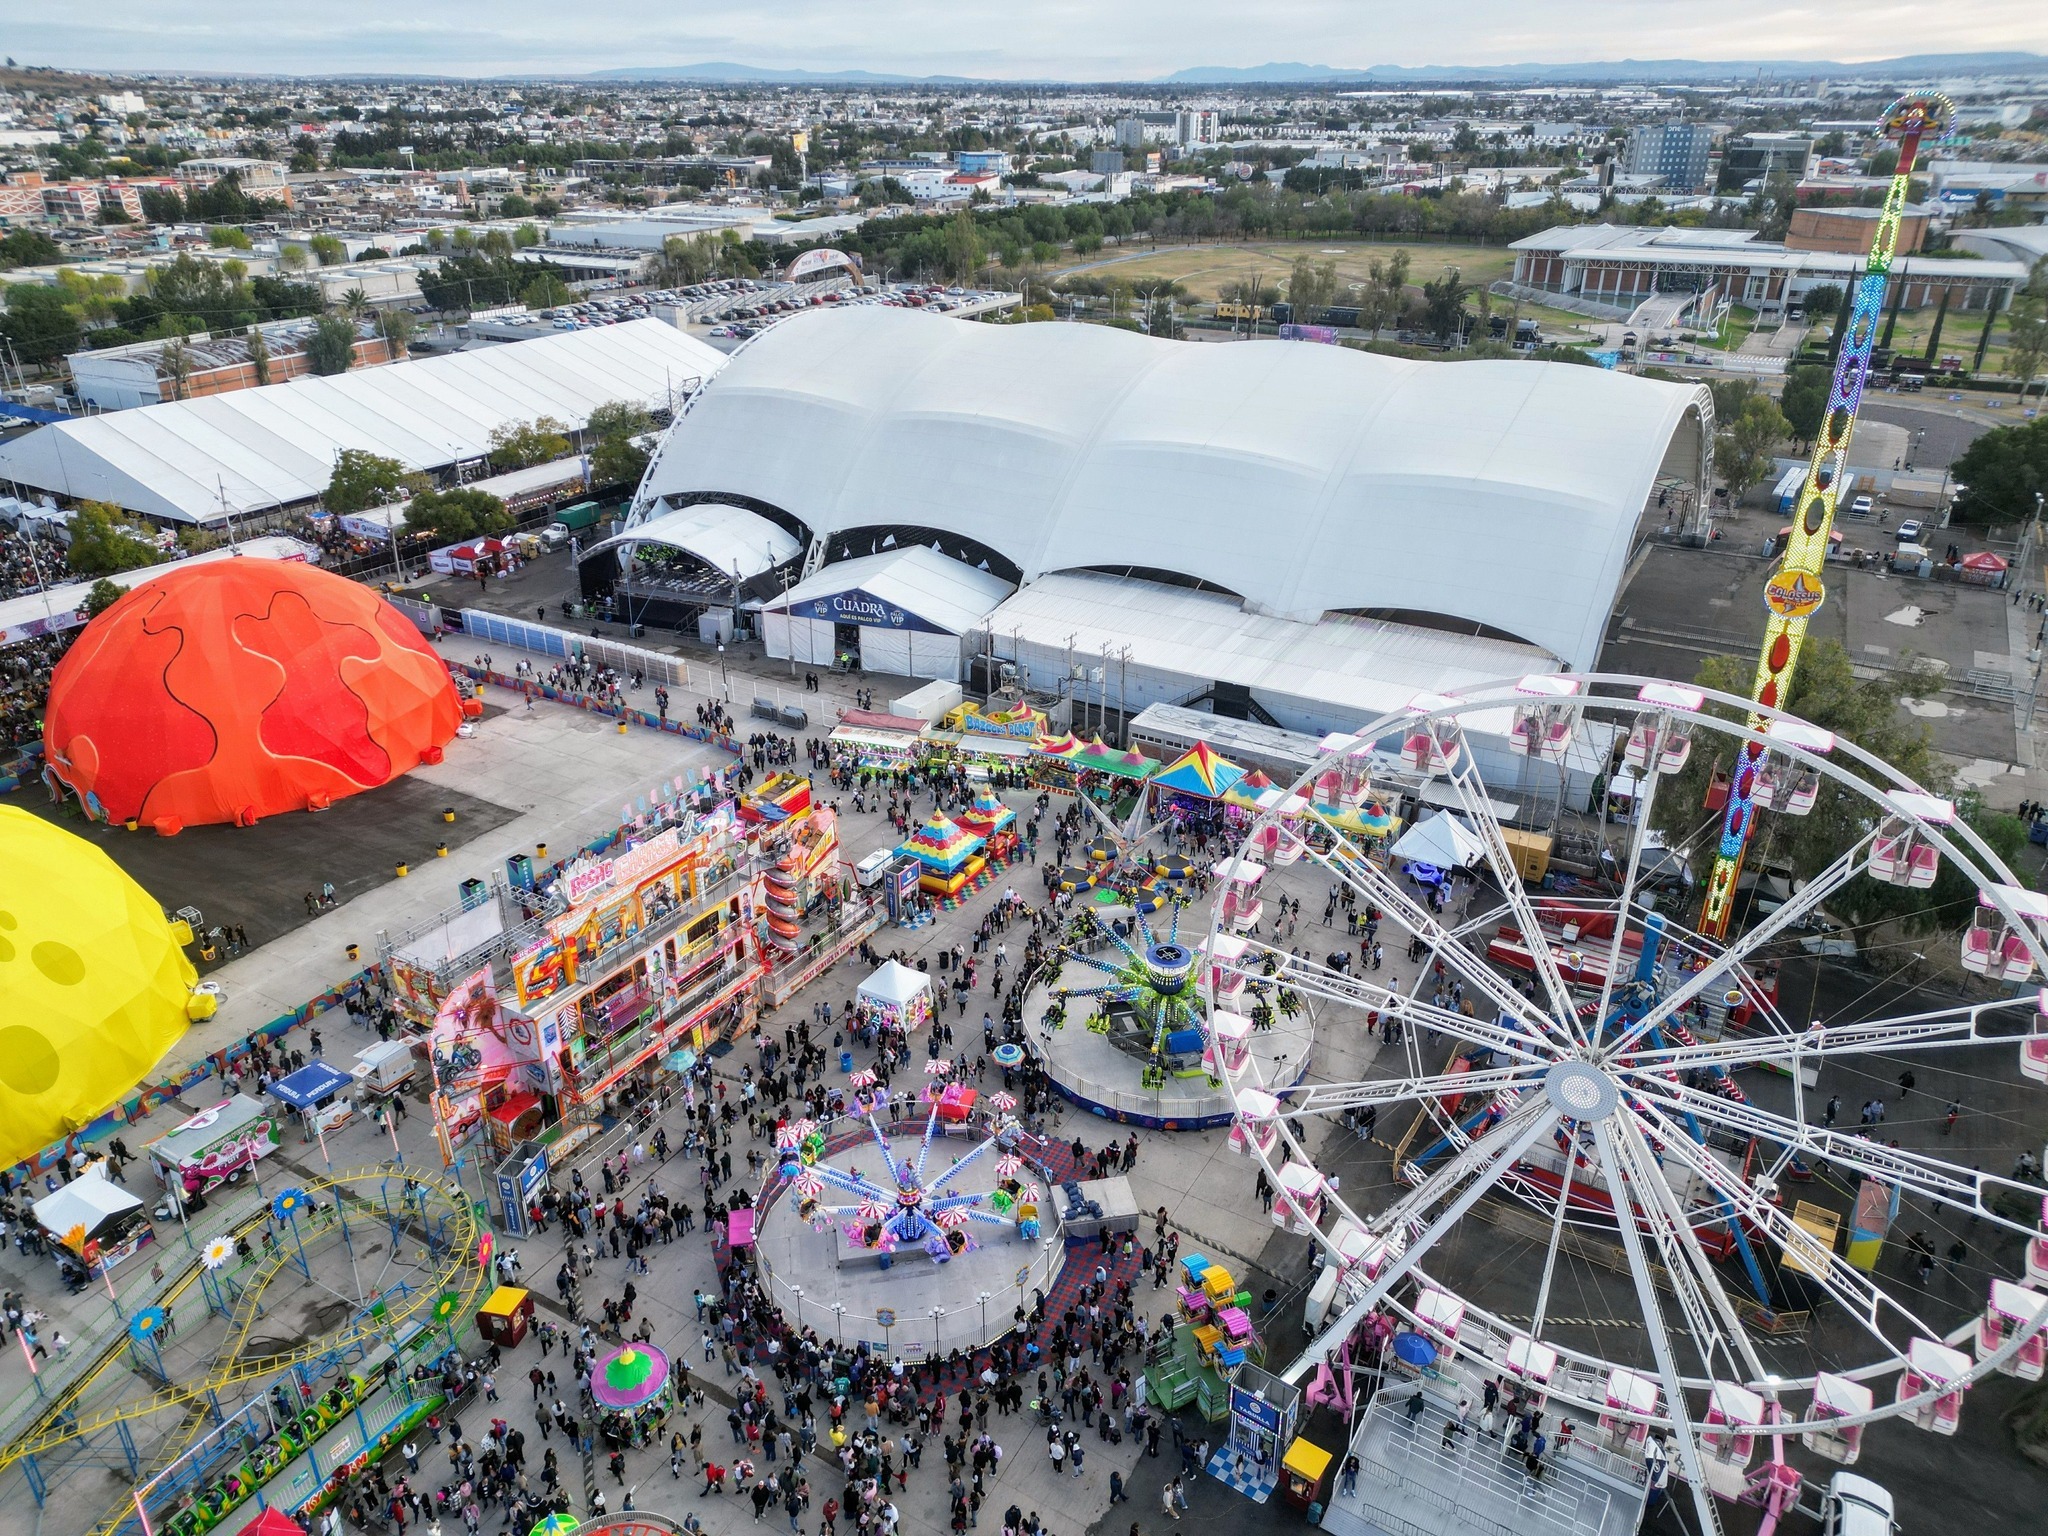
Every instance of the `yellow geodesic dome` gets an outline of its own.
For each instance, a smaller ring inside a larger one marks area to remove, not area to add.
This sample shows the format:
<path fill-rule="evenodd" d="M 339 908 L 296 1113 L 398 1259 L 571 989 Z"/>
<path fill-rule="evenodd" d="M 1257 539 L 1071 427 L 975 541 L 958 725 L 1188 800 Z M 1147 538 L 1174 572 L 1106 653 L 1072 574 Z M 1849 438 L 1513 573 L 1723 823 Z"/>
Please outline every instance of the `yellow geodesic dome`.
<path fill-rule="evenodd" d="M 99 1116 L 130 1090 L 184 1032 L 195 973 L 157 902 L 98 848 L 15 806 L 0 806 L 0 1166 L 30 1155 Z"/>

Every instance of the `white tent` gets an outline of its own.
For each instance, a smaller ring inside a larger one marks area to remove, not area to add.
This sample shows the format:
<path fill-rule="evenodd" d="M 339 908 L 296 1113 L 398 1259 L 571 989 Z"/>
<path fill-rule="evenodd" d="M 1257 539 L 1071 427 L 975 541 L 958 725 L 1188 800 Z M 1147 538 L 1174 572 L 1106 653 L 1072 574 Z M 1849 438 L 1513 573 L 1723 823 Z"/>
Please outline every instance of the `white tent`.
<path fill-rule="evenodd" d="M 662 321 L 645 320 L 185 400 L 48 424 L 0 446 L 0 478 L 72 499 L 96 498 L 166 521 L 208 524 L 317 498 L 325 491 L 340 451 L 355 448 L 398 459 L 409 469 L 435 471 L 489 455 L 493 430 L 547 416 L 581 431 L 595 407 L 618 400 L 653 409 L 675 409 L 680 397 L 723 367 L 726 356 Z"/>
<path fill-rule="evenodd" d="M 888 1022 L 911 1028 L 929 1017 L 931 985 L 928 975 L 905 966 L 892 959 L 887 961 L 857 988 L 856 1006 L 868 1008 Z"/>
<path fill-rule="evenodd" d="M 95 1172 L 89 1172 L 33 1204 L 33 1214 L 39 1226 L 61 1238 L 68 1232 L 82 1228 L 87 1238 L 97 1234 L 109 1221 L 141 1206 L 141 1200 Z"/>
<path fill-rule="evenodd" d="M 815 533 L 865 550 L 878 529 L 938 529 L 1006 557 L 1030 584 L 1059 572 L 1162 568 L 1241 597 L 1248 612 L 1313 626 L 1324 614 L 1388 608 L 1447 615 L 1509 634 L 1584 668 L 1596 661 L 1644 507 L 1665 474 L 1702 484 L 1713 425 L 1708 390 L 1582 367 L 1504 359 L 1447 365 L 1280 342 L 1197 348 L 1095 326 L 984 326 L 884 307 L 849 307 L 780 324 L 741 349 L 674 425 L 640 492 L 646 500 L 716 493 L 791 510 Z M 1344 559 L 1353 548 L 1398 553 L 1398 558 Z"/>
<path fill-rule="evenodd" d="M 1389 850 L 1392 856 L 1441 868 L 1465 867 L 1484 857 L 1484 846 L 1478 837 L 1459 819 L 1445 812 L 1408 828 Z"/>

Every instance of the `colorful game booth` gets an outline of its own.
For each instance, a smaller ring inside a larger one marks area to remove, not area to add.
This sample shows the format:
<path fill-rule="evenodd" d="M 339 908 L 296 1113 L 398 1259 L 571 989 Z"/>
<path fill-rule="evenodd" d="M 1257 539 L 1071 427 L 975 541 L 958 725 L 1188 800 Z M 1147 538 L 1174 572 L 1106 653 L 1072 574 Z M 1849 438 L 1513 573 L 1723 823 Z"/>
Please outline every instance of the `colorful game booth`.
<path fill-rule="evenodd" d="M 855 1014 L 857 1020 L 908 1032 L 930 1022 L 932 993 L 929 976 L 889 959 L 856 989 Z"/>

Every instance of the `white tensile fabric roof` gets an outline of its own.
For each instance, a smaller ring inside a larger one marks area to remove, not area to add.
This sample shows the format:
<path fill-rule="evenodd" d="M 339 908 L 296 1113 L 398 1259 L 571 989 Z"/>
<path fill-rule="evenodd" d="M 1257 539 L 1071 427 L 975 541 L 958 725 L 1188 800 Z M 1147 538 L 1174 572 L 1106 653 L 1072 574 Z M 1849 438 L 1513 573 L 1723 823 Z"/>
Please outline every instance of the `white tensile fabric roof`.
<path fill-rule="evenodd" d="M 1641 513 L 1670 454 L 1682 479 L 1702 482 L 1713 407 L 1705 387 L 1653 382 L 1589 367 L 1521 361 L 1415 362 L 1300 342 L 1177 344 L 1084 324 L 983 325 L 876 306 L 796 316 L 746 345 L 672 430 L 641 497 L 712 491 L 758 499 L 792 514 L 817 534 L 908 524 L 963 534 L 1015 561 L 1028 585 L 1043 574 L 1091 567 L 1168 569 L 1241 594 L 1255 611 L 1310 621 L 1331 610 L 1394 608 L 1465 618 L 1531 641 L 1577 667 L 1593 664 Z"/>
<path fill-rule="evenodd" d="M 962 635 L 981 626 L 991 612 L 1017 589 L 1014 584 L 919 544 L 831 564 L 765 604 L 772 611 L 785 612 L 795 605 L 857 589 L 895 607 L 899 607 L 952 634 Z"/>
<path fill-rule="evenodd" d="M 797 557 L 803 547 L 781 527 L 747 508 L 714 502 L 692 504 L 657 514 L 584 550 L 582 560 L 606 551 L 622 549 L 645 543 L 686 551 L 718 571 L 746 581 Z"/>
<path fill-rule="evenodd" d="M 663 322 L 649 319 L 195 399 L 97 415 L 45 426 L 0 447 L 0 478 L 69 498 L 106 500 L 138 513 L 175 521 L 208 522 L 311 500 L 324 492 L 340 450 L 355 448 L 398 459 L 413 470 L 435 470 L 487 454 L 494 429 L 547 416 L 579 430 L 597 406 L 620 400 L 665 410 L 726 363 L 725 355 Z"/>

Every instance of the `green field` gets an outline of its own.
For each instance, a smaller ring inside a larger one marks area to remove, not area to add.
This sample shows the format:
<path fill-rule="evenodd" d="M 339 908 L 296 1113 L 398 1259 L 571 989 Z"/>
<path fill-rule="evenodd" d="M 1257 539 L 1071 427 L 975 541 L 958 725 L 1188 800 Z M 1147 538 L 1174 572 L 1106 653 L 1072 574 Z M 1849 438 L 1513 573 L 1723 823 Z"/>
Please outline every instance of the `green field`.
<path fill-rule="evenodd" d="M 1469 284 L 1478 287 L 1510 276 L 1515 262 L 1511 252 L 1502 247 L 1461 246 L 1436 243 L 1326 243 L 1305 241 L 1249 244 L 1195 244 L 1146 249 L 1135 254 L 1109 253 L 1065 263 L 1046 274 L 1053 279 L 1070 272 L 1085 272 L 1107 279 L 1167 278 L 1182 284 L 1196 300 L 1214 301 L 1222 284 L 1255 279 L 1283 288 L 1295 261 L 1334 262 L 1340 287 L 1367 281 L 1371 261 L 1384 261 L 1397 250 L 1409 253 L 1411 286 L 1434 280 L 1446 269 L 1455 265 Z"/>

